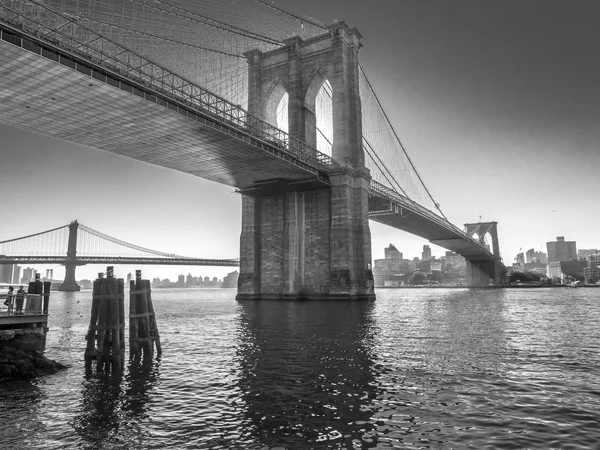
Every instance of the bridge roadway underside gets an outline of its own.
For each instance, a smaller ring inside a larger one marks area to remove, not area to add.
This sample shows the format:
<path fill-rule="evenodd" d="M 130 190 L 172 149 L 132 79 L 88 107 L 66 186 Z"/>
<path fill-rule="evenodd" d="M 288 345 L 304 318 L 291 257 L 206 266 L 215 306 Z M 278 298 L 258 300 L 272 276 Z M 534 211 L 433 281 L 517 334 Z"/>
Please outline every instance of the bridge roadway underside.
<path fill-rule="evenodd" d="M 493 255 L 487 253 L 478 245 L 473 242 L 466 239 L 463 235 L 440 224 L 423 215 L 405 208 L 390 208 L 390 202 L 384 199 L 378 198 L 374 196 L 370 196 L 369 203 L 369 218 L 372 220 L 426 239 L 434 244 L 452 251 L 464 257 L 468 260 L 479 261 L 494 261 Z"/>
<path fill-rule="evenodd" d="M 0 122 L 7 125 L 102 150 L 148 163 L 176 170 L 233 187 L 249 187 L 258 181 L 272 179 L 298 180 L 315 179 L 314 174 L 265 150 L 192 119 L 177 111 L 116 87 L 0 39 Z"/>

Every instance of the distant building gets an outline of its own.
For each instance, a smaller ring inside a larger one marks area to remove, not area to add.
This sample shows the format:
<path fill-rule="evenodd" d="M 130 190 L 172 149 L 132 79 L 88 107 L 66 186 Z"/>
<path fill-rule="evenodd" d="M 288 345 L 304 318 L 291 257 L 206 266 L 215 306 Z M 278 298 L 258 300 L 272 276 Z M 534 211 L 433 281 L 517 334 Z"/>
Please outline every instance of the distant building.
<path fill-rule="evenodd" d="M 430 271 L 435 271 L 433 270 L 440 271 L 440 273 L 443 269 L 444 268 L 443 263 L 441 259 L 436 259 L 434 258 L 429 261 L 430 263 Z"/>
<path fill-rule="evenodd" d="M 13 268 L 13 278 L 12 283 L 15 284 L 15 285 L 20 283 L 21 277 L 21 266 L 17 265 L 14 265 Z"/>
<path fill-rule="evenodd" d="M 540 263 L 547 264 L 548 261 L 546 253 L 539 251 L 535 251 L 533 248 L 526 251 L 525 256 L 525 263 Z"/>
<path fill-rule="evenodd" d="M 525 262 L 525 257 L 523 253 L 518 253 L 516 256 L 516 263 L 520 265 L 524 266 Z"/>
<path fill-rule="evenodd" d="M 422 258 L 420 258 L 424 261 L 427 261 L 431 259 L 432 256 L 430 247 L 428 246 L 430 245 L 424 245 L 423 248 L 422 254 Z"/>
<path fill-rule="evenodd" d="M 20 283 L 28 283 L 35 280 L 35 277 L 38 271 L 34 268 L 27 267 L 27 268 L 23 270 L 23 275 L 21 279 Z"/>
<path fill-rule="evenodd" d="M 564 282 L 566 278 L 572 278 L 577 280 L 584 281 L 585 278 L 584 269 L 589 266 L 587 261 L 579 260 L 574 260 L 570 261 L 559 261 L 549 262 L 547 266 L 547 276 L 551 279 L 555 280 L 559 279 Z"/>
<path fill-rule="evenodd" d="M 565 241 L 564 237 L 558 236 L 556 241 L 547 242 L 548 259 L 549 263 L 560 261 L 568 261 L 573 260 L 577 258 L 577 250 L 575 241 Z"/>
<path fill-rule="evenodd" d="M 374 282 L 376 287 L 391 286 L 397 286 L 402 284 L 403 276 L 408 270 L 408 260 L 379 259 L 374 261 Z M 400 261 L 405 262 L 405 267 L 401 268 Z"/>
<path fill-rule="evenodd" d="M 92 281 L 88 279 L 83 279 L 76 282 L 81 286 L 81 289 L 92 289 L 93 285 Z"/>
<path fill-rule="evenodd" d="M 131 272 L 127 274 L 127 286 L 129 286 L 130 282 L 132 279 L 132 274 Z M 152 285 L 154 285 L 154 279 L 152 282 Z M 160 279 L 159 280 L 160 282 Z"/>
<path fill-rule="evenodd" d="M 178 276 L 178 280 L 176 284 L 178 288 L 179 287 L 183 287 L 185 284 L 185 275 L 182 274 Z"/>
<path fill-rule="evenodd" d="M 466 261 L 464 257 L 455 253 L 451 251 L 446 251 L 445 258 L 445 264 L 448 265 L 452 266 L 454 268 L 465 266 L 466 266 Z"/>
<path fill-rule="evenodd" d="M 233 272 L 229 273 L 223 278 L 223 283 L 222 287 L 225 288 L 236 288 L 238 283 L 239 274 L 238 270 Z"/>
<path fill-rule="evenodd" d="M 596 249 L 579 249 L 577 252 L 577 258 L 580 259 L 585 259 L 592 255 L 598 254 L 600 252 Z"/>
<path fill-rule="evenodd" d="M 533 260 L 530 262 L 535 262 L 545 264 L 549 263 L 548 262 L 548 258 L 546 253 L 540 251 L 536 251 L 533 255 Z"/>
<path fill-rule="evenodd" d="M 397 250 L 397 248 L 392 244 L 391 243 L 388 247 L 384 249 L 385 259 L 398 260 L 399 260 L 403 258 L 403 254 Z"/>
<path fill-rule="evenodd" d="M 584 268 L 584 279 L 585 283 L 592 284 L 597 284 L 600 280 L 600 253 L 596 253 L 588 256 L 587 267 Z"/>
<path fill-rule="evenodd" d="M 13 265 L 7 264 L 2 264 L 4 265 L 0 265 L 0 282 L 5 283 L 13 283 Z"/>
<path fill-rule="evenodd" d="M 374 262 L 374 270 L 373 268 L 374 282 L 375 286 L 379 287 L 388 286 L 397 286 L 403 283 L 403 277 L 410 269 L 410 261 L 402 258 L 402 253 L 398 251 L 394 245 L 390 243 L 390 246 L 384 249 L 385 258 L 376 260 Z"/>

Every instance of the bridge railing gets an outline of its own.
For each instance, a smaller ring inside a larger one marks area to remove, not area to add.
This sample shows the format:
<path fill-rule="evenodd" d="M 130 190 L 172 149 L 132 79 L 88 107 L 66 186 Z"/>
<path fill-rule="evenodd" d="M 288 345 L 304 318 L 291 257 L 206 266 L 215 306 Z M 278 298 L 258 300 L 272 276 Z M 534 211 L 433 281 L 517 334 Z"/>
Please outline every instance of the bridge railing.
<path fill-rule="evenodd" d="M 465 232 L 450 222 L 439 216 L 430 210 L 402 195 L 382 184 L 371 179 L 370 186 L 370 191 L 375 194 L 383 198 L 394 201 L 408 209 L 415 211 L 431 220 L 460 235 L 465 239 L 489 252 L 490 251 L 481 246 L 481 244 L 468 236 Z"/>
<path fill-rule="evenodd" d="M 59 13 L 41 2 L 34 0 L 0 0 L 0 17 L 8 23 L 33 35 L 40 39 L 100 66 L 105 69 L 151 89 L 225 125 L 288 153 L 300 161 L 314 167 L 326 169 L 333 164 L 331 157 L 270 124 L 250 115 L 238 105 L 233 104 L 225 99 L 174 74 L 136 53 L 78 23 L 78 18 Z M 110 83 L 119 84 L 117 79 L 106 80 Z M 51 59 L 59 60 L 59 56 L 50 54 Z M 140 95 L 134 87 L 133 93 Z M 46 52 L 53 52 L 46 48 Z"/>

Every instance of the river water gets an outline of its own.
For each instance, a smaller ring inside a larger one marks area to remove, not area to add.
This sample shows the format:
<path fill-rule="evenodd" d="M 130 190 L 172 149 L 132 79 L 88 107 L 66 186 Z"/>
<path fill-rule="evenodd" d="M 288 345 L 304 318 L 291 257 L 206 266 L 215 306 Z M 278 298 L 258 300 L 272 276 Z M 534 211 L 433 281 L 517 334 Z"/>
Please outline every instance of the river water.
<path fill-rule="evenodd" d="M 127 365 L 122 380 L 86 378 L 83 359 L 92 292 L 52 293 L 46 356 L 70 365 L 68 370 L 32 381 L 13 381 L 0 384 L 0 449 L 208 449 L 445 448 L 552 449 L 600 448 L 600 289 L 574 289 L 452 290 L 397 289 L 378 290 L 376 302 L 236 302 L 234 290 L 154 290 L 153 297 L 164 356 L 145 367 Z"/>

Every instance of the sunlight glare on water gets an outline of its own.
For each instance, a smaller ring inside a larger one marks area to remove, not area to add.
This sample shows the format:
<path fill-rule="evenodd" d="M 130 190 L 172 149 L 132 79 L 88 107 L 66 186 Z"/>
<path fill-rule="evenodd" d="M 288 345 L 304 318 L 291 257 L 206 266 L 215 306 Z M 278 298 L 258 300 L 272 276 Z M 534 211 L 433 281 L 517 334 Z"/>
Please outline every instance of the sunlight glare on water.
<path fill-rule="evenodd" d="M 92 292 L 53 293 L 46 356 L 70 365 L 68 370 L 32 381 L 4 381 L 0 386 L 0 448 L 15 449 L 175 449 L 480 448 L 596 448 L 600 439 L 600 340 L 597 332 L 600 316 L 600 289 L 431 290 L 419 289 L 379 289 L 376 302 L 236 302 L 234 290 L 154 290 L 153 296 L 164 356 L 147 366 L 127 365 L 121 381 L 85 377 L 83 358 Z"/>

